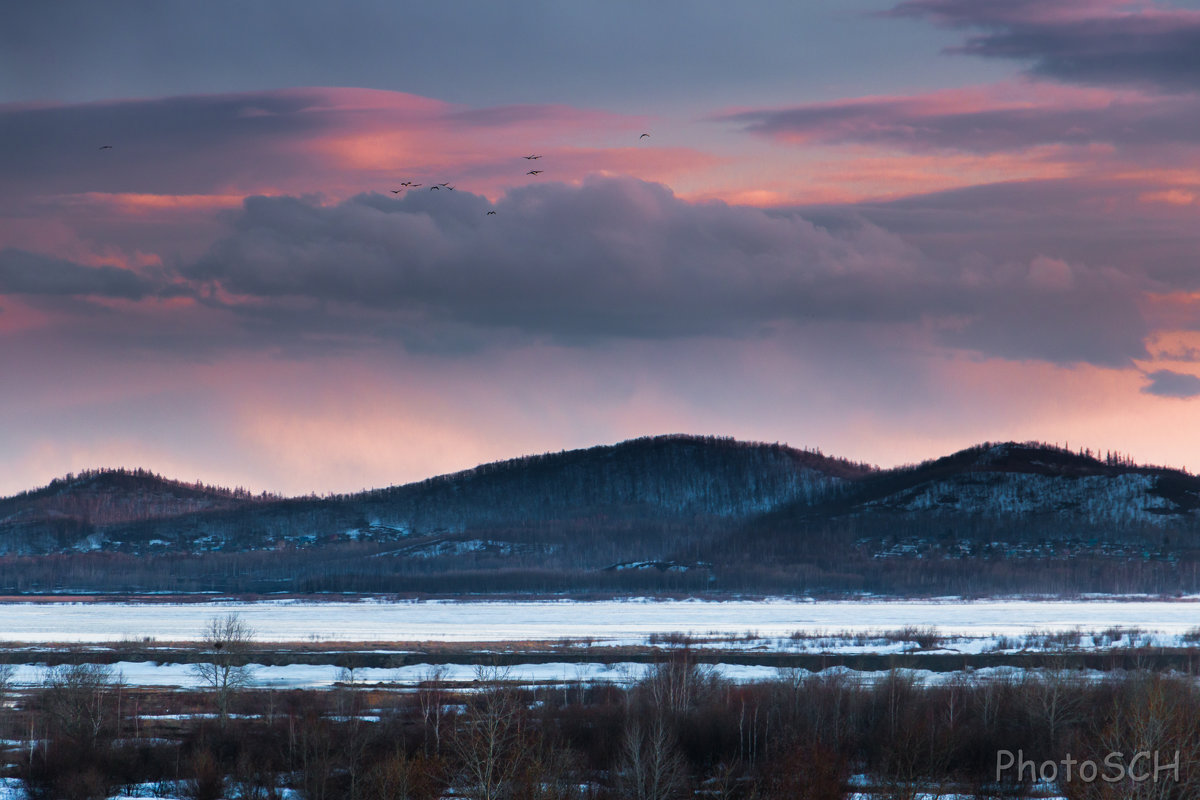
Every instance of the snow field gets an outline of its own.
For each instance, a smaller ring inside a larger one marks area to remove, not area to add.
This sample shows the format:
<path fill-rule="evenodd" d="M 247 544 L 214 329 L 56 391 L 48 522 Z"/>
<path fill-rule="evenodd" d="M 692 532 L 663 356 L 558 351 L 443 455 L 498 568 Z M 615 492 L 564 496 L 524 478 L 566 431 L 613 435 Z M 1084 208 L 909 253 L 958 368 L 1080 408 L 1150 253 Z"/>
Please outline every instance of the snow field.
<path fill-rule="evenodd" d="M 665 601 L 636 599 L 611 601 L 476 602 L 296 601 L 164 603 L 58 602 L 12 602 L 0 606 L 0 641 L 29 642 L 195 641 L 210 618 L 236 612 L 253 628 L 257 640 L 265 642 L 341 641 L 362 642 L 513 642 L 587 638 L 598 644 L 644 644 L 652 634 L 737 637 L 752 631 L 757 637 L 783 639 L 798 631 L 839 635 L 897 630 L 910 626 L 933 627 L 944 637 L 1022 637 L 1039 632 L 1081 630 L 1098 631 L 1113 627 L 1138 628 L 1150 634 L 1177 637 L 1200 627 L 1200 602 L 1123 600 L 1053 601 L 1024 600 L 864 601 L 813 602 L 779 599 L 756 601 Z"/>

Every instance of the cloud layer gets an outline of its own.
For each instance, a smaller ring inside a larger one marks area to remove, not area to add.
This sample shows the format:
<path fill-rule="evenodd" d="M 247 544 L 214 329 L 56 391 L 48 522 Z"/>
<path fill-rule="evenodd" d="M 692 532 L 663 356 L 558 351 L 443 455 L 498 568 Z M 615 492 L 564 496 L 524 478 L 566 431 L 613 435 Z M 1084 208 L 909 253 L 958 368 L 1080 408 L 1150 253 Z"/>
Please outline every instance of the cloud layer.
<path fill-rule="evenodd" d="M 206 95 L 68 105 L 48 104 L 0 104 L 0 143 L 7 155 L 0 163 L 0 204 L 27 203 L 30 198 L 81 194 L 192 196 L 288 192 L 343 196 L 369 188 L 388 189 L 407 177 L 418 182 L 460 180 L 476 190 L 493 193 L 526 180 L 519 157 L 533 147 L 555 158 L 550 172 L 560 179 L 611 167 L 635 167 L 652 172 L 660 162 L 668 171 L 678 164 L 712 159 L 699 154 L 655 146 L 631 148 L 645 121 L 640 117 L 558 105 L 520 105 L 472 108 L 405 93 L 350 89 L 303 88 L 221 95 Z"/>
<path fill-rule="evenodd" d="M 399 200 L 368 194 L 328 207 L 294 198 L 249 198 L 234 222 L 234 232 L 183 273 L 228 308 L 260 318 L 286 307 L 302 314 L 358 317 L 363 325 L 388 323 L 401 332 L 423 326 L 493 328 L 565 342 L 599 339 L 761 335 L 779 322 L 797 325 L 832 321 L 868 326 L 933 327 L 939 340 L 1006 357 L 1121 365 L 1144 354 L 1145 325 L 1136 304 L 1137 287 L 1118 274 L 1043 257 L 1025 263 L 965 264 L 931 259 L 895 235 L 864 221 L 823 228 L 800 216 L 713 203 L 689 204 L 660 185 L 629 179 L 590 178 L 578 186 L 548 184 L 515 191 L 496 204 L 463 192 L 418 193 Z"/>
<path fill-rule="evenodd" d="M 1200 11 L 1122 0 L 1006 0 L 1002 2 L 977 2 L 973 0 L 906 0 L 893 8 L 891 15 L 924 18 L 946 27 L 983 31 L 968 36 L 962 45 L 950 49 L 955 53 L 1029 62 L 1032 74 L 1069 82 L 1096 85 L 1136 85 L 1171 91 L 1194 92 L 1200 80 Z"/>
<path fill-rule="evenodd" d="M 1119 148 L 1143 148 L 1200 144 L 1200 98 L 1124 95 L 1093 91 L 1048 91 L 1034 87 L 1005 86 L 986 91 L 932 93 L 924 96 L 871 98 L 777 109 L 745 111 L 722 117 L 742 125 L 749 132 L 793 142 L 829 144 L 858 143 L 922 153 L 956 151 L 981 154 L 1020 151 L 1038 147 L 1057 146 L 1079 148 L 1100 145 Z M 1096 158 L 1094 153 L 1081 153 L 1081 157 Z"/>
<path fill-rule="evenodd" d="M 139 300 L 151 294 L 158 288 L 154 282 L 129 270 L 111 266 L 89 267 L 12 248 L 0 250 L 0 295 L 90 296 Z"/>
<path fill-rule="evenodd" d="M 1176 464 L 1196 457 L 1194 360 L 1200 343 L 1200 92 L 1196 92 L 1197 13 L 1147 2 L 911 0 L 878 15 L 879 0 L 824 4 L 769 3 L 732 14 L 718 3 L 540 8 L 534 24 L 497 5 L 464 23 L 440 6 L 366 1 L 362 16 L 300 0 L 282 18 L 271 1 L 251 12 L 222 0 L 193 7 L 21 9 L 0 33 L 0 96 L 21 101 L 0 106 L 0 418 L 0 485 L 16 489 L 70 469 L 122 462 L 287 491 L 355 489 L 529 451 L 677 430 L 788 440 L 886 464 L 941 453 L 987 438 L 1061 438 Z"/>

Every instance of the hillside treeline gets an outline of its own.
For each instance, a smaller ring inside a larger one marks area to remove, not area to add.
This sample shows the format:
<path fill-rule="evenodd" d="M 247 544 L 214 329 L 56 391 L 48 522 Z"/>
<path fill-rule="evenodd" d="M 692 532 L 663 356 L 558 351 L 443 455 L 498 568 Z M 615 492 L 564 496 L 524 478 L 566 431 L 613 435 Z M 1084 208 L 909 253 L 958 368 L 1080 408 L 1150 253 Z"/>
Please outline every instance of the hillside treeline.
<path fill-rule="evenodd" d="M 146 557 L 100 554 L 0 558 L 0 585 L 9 595 L 82 592 L 119 594 L 209 592 L 240 594 L 350 592 L 408 595 L 469 595 L 519 593 L 551 593 L 569 595 L 659 593 L 722 597 L 731 594 L 788 594 L 830 597 L 865 593 L 906 596 L 1048 594 L 1064 596 L 1091 593 L 1174 595 L 1200 592 L 1200 562 L 1076 558 L 1053 561 L 988 560 L 925 561 L 913 559 L 878 560 L 861 553 L 850 559 L 837 554 L 793 564 L 766 560 L 678 571 L 655 566 L 623 570 L 578 570 L 479 564 L 476 568 L 430 563 L 419 569 L 391 558 L 373 558 L 370 546 L 350 545 L 317 550 Z"/>

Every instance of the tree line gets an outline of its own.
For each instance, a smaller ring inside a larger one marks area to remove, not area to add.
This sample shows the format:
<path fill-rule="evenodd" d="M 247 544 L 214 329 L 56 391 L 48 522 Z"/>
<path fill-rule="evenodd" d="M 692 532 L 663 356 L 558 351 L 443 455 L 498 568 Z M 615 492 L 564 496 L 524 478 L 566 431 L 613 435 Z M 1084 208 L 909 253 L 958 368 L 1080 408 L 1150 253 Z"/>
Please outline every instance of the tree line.
<path fill-rule="evenodd" d="M 981 799 L 1033 797 L 1048 763 L 1091 761 L 1129 766 L 1137 753 L 1158 753 L 1164 763 L 1178 756 L 1179 770 L 1154 782 L 1137 780 L 1138 769 L 1118 781 L 1055 779 L 1067 800 L 1191 800 L 1200 789 L 1200 693 L 1193 677 L 1131 672 L 1096 680 L 1062 668 L 923 683 L 904 670 L 892 670 L 866 682 L 847 672 L 782 671 L 774 681 L 732 684 L 686 650 L 675 651 L 627 687 L 582 683 L 537 688 L 521 685 L 501 668 L 480 667 L 471 686 L 451 685 L 437 668 L 414 691 L 398 692 L 356 683 L 351 671 L 334 690 L 273 692 L 253 689 L 234 658 L 224 664 L 234 671 L 222 678 L 221 643 L 236 651 L 242 632 L 236 620 L 215 620 L 201 646 L 218 669 L 200 676 L 200 691 L 151 694 L 122 686 L 108 667 L 82 663 L 50 669 L 42 683 L 6 705 L 2 719 L 6 738 L 21 744 L 10 752 L 11 770 L 35 799 L 94 800 L 137 785 L 158 787 L 162 795 L 206 800 L 281 797 L 287 788 L 306 800 L 431 800 L 448 796 L 480 800 L 680 800 L 697 796 L 730 800 L 843 800 L 863 791 L 890 800 L 969 794 Z M 1038 773 L 997 772 L 1005 753 L 1019 753 Z"/>

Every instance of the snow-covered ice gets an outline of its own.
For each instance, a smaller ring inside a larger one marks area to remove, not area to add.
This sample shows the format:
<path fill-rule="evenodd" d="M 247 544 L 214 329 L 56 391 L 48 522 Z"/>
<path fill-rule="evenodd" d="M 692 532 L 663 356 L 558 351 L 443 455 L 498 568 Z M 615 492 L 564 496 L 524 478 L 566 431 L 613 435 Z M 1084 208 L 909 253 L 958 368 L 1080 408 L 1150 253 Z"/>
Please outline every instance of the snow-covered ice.
<path fill-rule="evenodd" d="M 12 602 L 0 606 L 0 640 L 28 642 L 102 642 L 122 640 L 196 640 L 211 617 L 236 611 L 253 628 L 259 641 L 467 642 L 516 641 L 592 638 L 597 643 L 642 643 L 653 633 L 732 636 L 752 632 L 761 637 L 785 637 L 794 632 L 878 632 L 912 626 L 934 626 L 941 635 L 954 637 L 1024 636 L 1034 632 L 1135 627 L 1147 632 L 1176 636 L 1200 626 L 1200 603 L 1193 599 L 1178 601 L 1050 601 L 1034 600 L 854 601 L 820 602 L 778 599 L 758 601 L 636 600 L 613 601 L 471 602 L 300 601 L 160 603 L 62 602 Z"/>
<path fill-rule="evenodd" d="M 496 673 L 502 680 L 530 684 L 587 682 L 627 684 L 641 679 L 652 666 L 644 663 L 557 663 L 515 664 Z M 351 675 L 339 666 L 298 664 L 271 666 L 251 664 L 252 686 L 260 688 L 325 688 L 350 682 Z M 174 688 L 195 688 L 201 685 L 190 664 L 145 662 L 119 662 L 112 665 L 115 677 L 130 686 Z M 435 667 L 429 664 L 415 664 L 397 668 L 362 668 L 354 670 L 352 677 L 356 685 L 383 684 L 398 687 L 414 687 L 430 678 Z M 717 674 L 736 682 L 771 681 L 779 676 L 779 671 L 772 667 L 719 664 L 714 667 Z M 437 678 L 441 683 L 466 684 L 479 680 L 478 667 L 470 664 L 447 664 L 438 666 Z M 13 682 L 18 685 L 34 685 L 45 679 L 45 668 L 39 665 L 18 665 Z"/>
<path fill-rule="evenodd" d="M 586 663 L 549 662 L 511 665 L 489 674 L 496 679 L 528 685 L 591 683 L 632 684 L 644 678 L 654 665 L 640 662 Z M 319 689 L 349 684 L 352 675 L 339 666 L 298 664 L 269 666 L 251 664 L 251 686 L 258 688 L 296 689 L 301 688 Z M 170 688 L 200 688 L 201 684 L 189 663 L 119 662 L 112 665 L 115 677 L 128 686 Z M 920 685 L 937 685 L 964 680 L 979 682 L 1020 679 L 1024 675 L 1039 675 L 1043 670 L 1002 666 L 963 671 L 936 672 L 922 669 L 897 670 Z M 354 670 L 352 677 L 355 686 L 378 685 L 402 689 L 411 689 L 432 678 L 435 667 L 429 664 L 415 664 L 396 668 L 361 668 Z M 772 666 L 718 663 L 704 666 L 720 678 L 736 683 L 765 682 L 815 674 L 806 669 L 782 670 Z M 479 667 L 471 664 L 444 664 L 437 666 L 437 680 L 444 684 L 470 684 L 480 679 Z M 887 670 L 856 670 L 836 665 L 815 673 L 827 676 L 837 675 L 854 684 L 872 684 L 892 674 Z M 18 665 L 13 682 L 20 686 L 37 684 L 45 678 L 45 668 L 39 665 Z M 1112 674 L 1094 670 L 1076 670 L 1069 673 L 1079 680 L 1101 680 Z"/>

